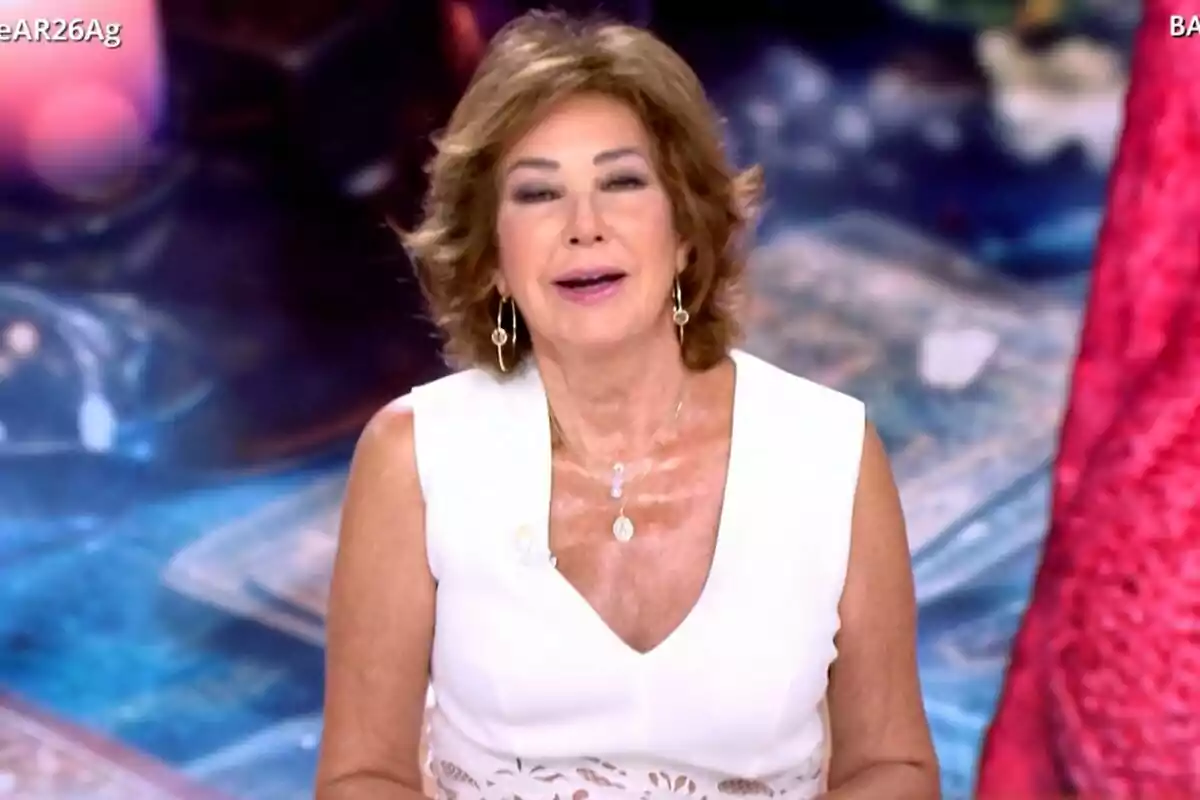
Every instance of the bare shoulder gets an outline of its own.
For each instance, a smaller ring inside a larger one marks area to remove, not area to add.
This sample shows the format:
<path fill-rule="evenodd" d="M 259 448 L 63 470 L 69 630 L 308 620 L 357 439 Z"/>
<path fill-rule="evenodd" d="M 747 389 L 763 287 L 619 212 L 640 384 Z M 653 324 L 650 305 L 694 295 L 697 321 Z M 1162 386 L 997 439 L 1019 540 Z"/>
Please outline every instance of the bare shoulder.
<path fill-rule="evenodd" d="M 907 535 L 901 501 L 884 443 L 874 425 L 867 421 L 864 425 L 857 489 L 854 496 L 849 565 L 842 599 L 843 635 L 852 639 L 858 631 L 893 622 L 907 624 L 915 615 L 915 600 Z M 882 601 L 892 602 L 886 613 Z M 888 615 L 896 619 L 880 621 Z"/>
<path fill-rule="evenodd" d="M 831 671 L 828 699 L 833 740 L 830 787 L 843 786 L 874 792 L 876 786 L 895 790 L 894 797 L 937 797 L 938 771 L 919 684 L 916 654 L 916 607 L 909 549 L 901 503 L 883 441 L 872 424 L 864 425 L 858 484 L 854 502 L 849 563 L 839 611 L 841 626 L 837 636 L 838 655 Z"/>
<path fill-rule="evenodd" d="M 410 579 L 425 578 L 428 566 L 425 556 L 424 505 L 416 457 L 416 428 L 413 410 L 405 397 L 380 409 L 366 425 L 360 437 L 352 460 L 342 509 L 337 562 L 335 566 L 332 617 L 331 624 L 340 620 L 338 612 L 357 605 L 364 586 L 370 585 L 383 566 L 383 572 L 407 571 Z"/>
<path fill-rule="evenodd" d="M 412 406 L 406 396 L 393 401 L 375 413 L 363 430 L 356 447 L 352 467 L 352 475 L 355 471 L 364 477 L 376 476 L 375 470 L 367 468 L 388 468 L 390 472 L 410 470 L 415 474 L 415 424 Z"/>
<path fill-rule="evenodd" d="M 379 539 L 375 546 L 388 549 L 423 547 L 423 524 L 423 501 L 416 457 L 416 427 L 412 408 L 406 398 L 401 398 L 380 409 L 366 425 L 358 441 L 351 464 L 343 506 L 339 545 L 343 551 L 360 539 Z"/>
<path fill-rule="evenodd" d="M 907 540 L 899 494 L 885 446 L 875 426 L 867 420 L 864 426 L 863 441 L 855 503 L 855 516 L 859 521 L 873 520 L 875 524 L 855 525 L 855 538 L 872 540 L 878 538 L 895 539 L 894 545 L 904 541 L 904 563 L 907 570 Z M 877 523 L 887 520 L 888 524 L 882 526 Z"/>
<path fill-rule="evenodd" d="M 347 796 L 381 784 L 408 791 L 419 791 L 422 784 L 417 756 L 428 681 L 428 666 L 433 634 L 435 588 L 425 551 L 425 513 L 415 456 L 415 419 L 409 403 L 401 399 L 380 410 L 364 428 L 353 458 L 344 501 L 327 621 L 325 727 L 318 769 L 318 798 L 337 797 L 344 786 Z"/>
<path fill-rule="evenodd" d="M 884 443 L 874 425 L 864 421 L 857 484 L 854 495 L 848 566 L 840 610 L 843 620 L 841 638 L 852 641 L 859 632 L 872 630 L 881 625 L 899 624 L 902 628 L 915 618 L 915 598 L 907 533 L 901 500 Z M 891 603 L 885 612 L 883 600 Z"/>

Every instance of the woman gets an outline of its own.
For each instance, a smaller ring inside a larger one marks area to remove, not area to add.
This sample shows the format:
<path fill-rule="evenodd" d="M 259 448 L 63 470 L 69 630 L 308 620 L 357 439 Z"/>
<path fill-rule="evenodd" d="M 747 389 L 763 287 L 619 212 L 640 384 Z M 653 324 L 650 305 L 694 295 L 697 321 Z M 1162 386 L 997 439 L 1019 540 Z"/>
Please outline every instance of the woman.
<path fill-rule="evenodd" d="M 922 800 L 938 796 L 938 775 L 915 673 L 913 588 L 901 511 L 883 449 L 857 400 L 788 374 L 731 347 L 738 331 L 734 310 L 757 174 L 734 174 L 723 156 L 718 122 L 695 75 L 676 54 L 645 31 L 534 13 L 500 31 L 452 118 L 431 167 L 425 222 L 407 240 L 433 312 L 463 372 L 414 390 L 379 413 L 360 439 L 348 486 L 328 624 L 327 708 L 317 793 L 321 800 L 417 797 L 423 789 L 418 754 L 428 684 L 437 700 L 427 719 L 430 762 L 438 796 L 446 798 L 650 798 L 673 793 Z"/>

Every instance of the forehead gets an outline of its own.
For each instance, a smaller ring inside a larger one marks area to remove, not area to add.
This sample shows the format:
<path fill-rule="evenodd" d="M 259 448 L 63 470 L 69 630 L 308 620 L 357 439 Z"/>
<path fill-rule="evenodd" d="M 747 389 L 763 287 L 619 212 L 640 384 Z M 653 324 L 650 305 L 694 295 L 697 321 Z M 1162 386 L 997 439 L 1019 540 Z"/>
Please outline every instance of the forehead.
<path fill-rule="evenodd" d="M 531 155 L 552 155 L 560 159 L 568 159 L 573 151 L 590 160 L 597 151 L 619 147 L 632 147 L 644 151 L 649 143 L 647 131 L 635 111 L 625 103 L 604 95 L 589 94 L 570 97 L 554 105 L 510 150 L 509 158 Z"/>

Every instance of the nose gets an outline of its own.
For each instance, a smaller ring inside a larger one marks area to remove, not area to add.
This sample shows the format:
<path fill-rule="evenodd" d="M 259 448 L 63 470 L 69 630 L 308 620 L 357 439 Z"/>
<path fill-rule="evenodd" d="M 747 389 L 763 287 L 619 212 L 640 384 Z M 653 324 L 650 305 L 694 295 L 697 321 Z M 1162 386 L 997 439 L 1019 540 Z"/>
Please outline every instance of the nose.
<path fill-rule="evenodd" d="M 587 246 L 596 244 L 605 240 L 600 224 L 589 197 L 576 198 L 564 232 L 569 246 Z"/>

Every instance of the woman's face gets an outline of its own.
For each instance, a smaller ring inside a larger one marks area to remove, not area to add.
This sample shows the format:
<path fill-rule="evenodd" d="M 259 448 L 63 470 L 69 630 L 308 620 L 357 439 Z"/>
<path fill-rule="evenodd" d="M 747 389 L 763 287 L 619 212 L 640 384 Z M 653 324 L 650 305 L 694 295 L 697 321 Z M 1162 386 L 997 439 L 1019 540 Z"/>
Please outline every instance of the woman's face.
<path fill-rule="evenodd" d="M 610 348 L 660 329 L 670 332 L 669 311 L 674 278 L 682 263 L 683 249 L 674 229 L 671 202 L 654 169 L 650 137 L 636 114 L 620 101 L 597 95 L 580 95 L 562 102 L 513 147 L 501 164 L 497 229 L 499 256 L 498 290 L 516 301 L 531 332 L 556 348 L 583 349 Z"/>

